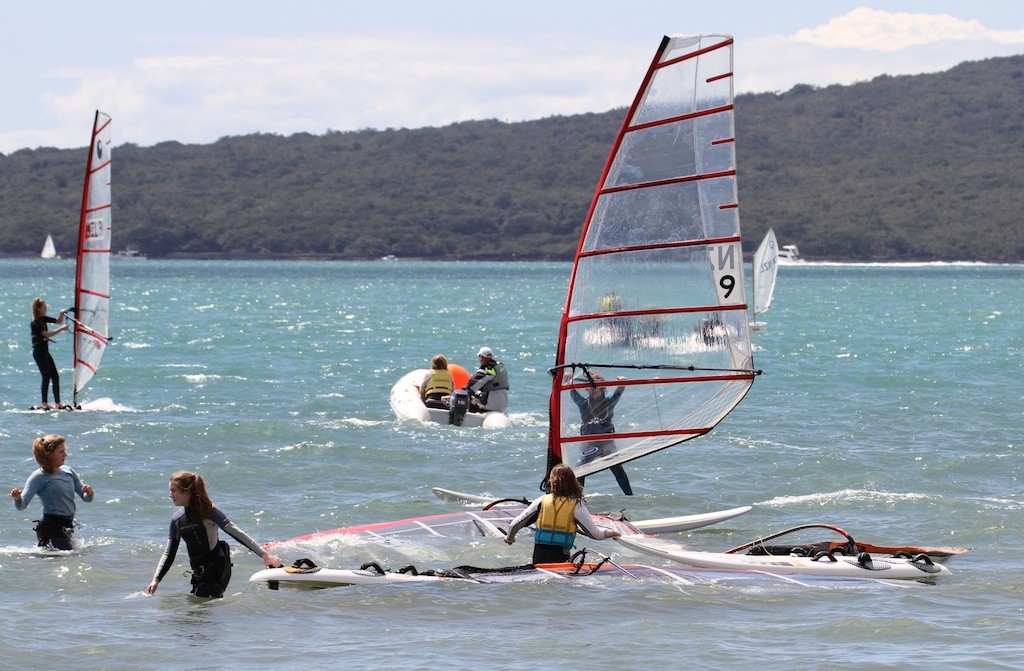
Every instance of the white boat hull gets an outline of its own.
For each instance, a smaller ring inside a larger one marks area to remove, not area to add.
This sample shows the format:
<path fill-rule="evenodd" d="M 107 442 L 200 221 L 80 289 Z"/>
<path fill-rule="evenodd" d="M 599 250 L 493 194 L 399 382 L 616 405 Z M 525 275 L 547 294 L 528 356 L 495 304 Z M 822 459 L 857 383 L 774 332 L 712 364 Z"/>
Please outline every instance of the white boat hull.
<path fill-rule="evenodd" d="M 449 424 L 449 410 L 437 408 L 429 408 L 421 401 L 418 386 L 428 372 L 426 369 L 418 369 L 408 373 L 395 383 L 389 397 L 389 405 L 399 420 L 416 420 L 444 424 Z M 512 425 L 509 417 L 501 412 L 494 411 L 485 413 L 467 412 L 461 425 L 465 427 L 506 428 Z"/>

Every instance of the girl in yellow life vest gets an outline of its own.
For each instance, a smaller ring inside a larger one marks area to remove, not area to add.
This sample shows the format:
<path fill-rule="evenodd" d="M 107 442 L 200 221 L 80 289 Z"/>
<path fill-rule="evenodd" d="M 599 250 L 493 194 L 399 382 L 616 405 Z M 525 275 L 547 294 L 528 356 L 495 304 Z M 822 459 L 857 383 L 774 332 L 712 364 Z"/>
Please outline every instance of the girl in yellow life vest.
<path fill-rule="evenodd" d="M 564 464 L 559 464 L 552 469 L 549 475 L 550 492 L 534 500 L 511 524 L 505 539 L 506 544 L 513 544 L 518 531 L 532 523 L 536 524 L 533 564 L 568 562 L 578 526 L 588 535 L 597 540 L 618 537 L 620 532 L 600 528 L 595 523 L 583 500 L 583 491 L 571 468 Z"/>
<path fill-rule="evenodd" d="M 421 399 L 427 407 L 448 408 L 447 398 L 454 392 L 454 380 L 448 368 L 448 363 L 445 356 L 438 354 L 431 360 L 431 368 L 425 376 L 420 386 Z"/>

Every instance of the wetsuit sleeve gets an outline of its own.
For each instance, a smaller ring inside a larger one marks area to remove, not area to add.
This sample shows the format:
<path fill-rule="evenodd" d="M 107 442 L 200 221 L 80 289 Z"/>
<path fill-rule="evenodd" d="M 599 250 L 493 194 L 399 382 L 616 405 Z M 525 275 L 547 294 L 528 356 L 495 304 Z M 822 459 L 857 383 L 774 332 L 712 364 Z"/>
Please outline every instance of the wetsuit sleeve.
<path fill-rule="evenodd" d="M 224 513 L 217 508 L 213 508 L 208 516 L 210 520 L 214 522 L 223 530 L 241 544 L 262 558 L 267 552 L 250 536 L 230 521 Z"/>
<path fill-rule="evenodd" d="M 600 540 L 612 537 L 614 531 L 601 528 L 595 523 L 589 510 L 581 500 L 577 505 L 574 512 L 574 518 L 578 526 L 582 528 L 589 537 Z"/>
<path fill-rule="evenodd" d="M 74 482 L 75 491 L 84 502 L 91 502 L 94 497 L 93 493 L 88 494 L 84 493 L 83 484 L 80 477 L 73 469 L 71 472 Z"/>
<path fill-rule="evenodd" d="M 608 401 L 610 409 L 614 407 L 617 403 L 625 390 L 625 386 L 620 386 L 615 390 L 611 396 Z"/>
<path fill-rule="evenodd" d="M 495 372 L 493 368 L 487 367 L 489 368 L 482 368 L 476 371 L 471 379 L 467 384 L 465 388 L 472 392 L 476 392 L 480 390 L 488 384 L 495 378 Z"/>
<path fill-rule="evenodd" d="M 17 510 L 25 510 L 31 500 L 37 492 L 41 480 L 40 476 L 41 472 L 37 470 L 29 476 L 22 491 L 22 498 L 14 500 L 15 506 Z"/>
<path fill-rule="evenodd" d="M 168 541 L 163 554 L 160 559 L 156 570 L 153 577 L 156 582 L 160 582 L 172 566 L 180 542 L 180 538 L 175 520 L 172 518 L 170 525 Z"/>
<path fill-rule="evenodd" d="M 514 540 L 517 533 L 523 528 L 535 522 L 539 515 L 540 504 L 543 497 L 538 497 L 518 516 L 512 522 L 506 535 L 506 539 L 510 540 Z"/>

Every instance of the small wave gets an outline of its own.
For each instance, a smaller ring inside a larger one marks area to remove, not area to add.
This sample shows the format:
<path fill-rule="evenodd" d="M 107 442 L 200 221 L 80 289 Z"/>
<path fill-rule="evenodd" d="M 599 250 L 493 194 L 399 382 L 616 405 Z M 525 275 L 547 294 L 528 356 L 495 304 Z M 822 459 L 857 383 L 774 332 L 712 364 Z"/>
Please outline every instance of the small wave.
<path fill-rule="evenodd" d="M 874 490 L 845 489 L 840 491 L 778 497 L 756 504 L 758 505 L 779 507 L 788 505 L 812 503 L 822 505 L 839 501 L 882 501 L 893 502 L 911 500 L 922 500 L 932 498 L 927 494 L 885 492 Z"/>
<path fill-rule="evenodd" d="M 339 420 L 340 424 L 345 425 L 363 427 L 384 426 L 392 423 L 391 421 L 369 420 L 356 417 L 350 417 L 348 418 L 343 418 Z"/>

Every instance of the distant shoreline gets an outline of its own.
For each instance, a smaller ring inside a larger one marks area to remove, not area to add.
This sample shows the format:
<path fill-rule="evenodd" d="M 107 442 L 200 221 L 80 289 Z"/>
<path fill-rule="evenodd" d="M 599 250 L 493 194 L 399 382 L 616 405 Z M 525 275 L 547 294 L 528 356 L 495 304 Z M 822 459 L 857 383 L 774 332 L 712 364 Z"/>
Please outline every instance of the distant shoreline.
<path fill-rule="evenodd" d="M 297 254 L 293 255 L 271 254 L 240 254 L 218 253 L 186 254 L 176 253 L 158 257 L 150 256 L 127 260 L 131 261 L 162 260 L 284 261 L 341 261 L 356 262 L 379 261 L 383 263 L 398 262 L 414 262 L 418 261 L 455 263 L 469 262 L 571 263 L 573 259 L 515 258 L 460 258 L 398 257 L 386 259 L 380 257 L 354 258 L 328 254 Z M 975 265 L 979 266 L 1022 265 L 1024 262 L 992 262 L 967 259 L 951 260 L 923 259 L 805 259 L 801 262 L 787 264 L 783 267 L 796 267 L 845 265 L 922 266 L 920 265 L 951 266 Z M 34 259 L 43 260 L 35 253 L 12 254 L 0 253 L 0 259 Z M 71 254 L 47 261 L 74 261 L 75 255 Z M 744 261 L 750 261 L 753 253 L 744 255 Z M 118 258 L 115 254 L 111 254 L 111 258 Z"/>

